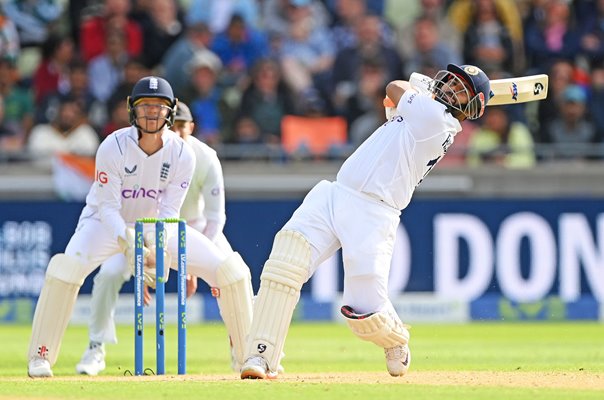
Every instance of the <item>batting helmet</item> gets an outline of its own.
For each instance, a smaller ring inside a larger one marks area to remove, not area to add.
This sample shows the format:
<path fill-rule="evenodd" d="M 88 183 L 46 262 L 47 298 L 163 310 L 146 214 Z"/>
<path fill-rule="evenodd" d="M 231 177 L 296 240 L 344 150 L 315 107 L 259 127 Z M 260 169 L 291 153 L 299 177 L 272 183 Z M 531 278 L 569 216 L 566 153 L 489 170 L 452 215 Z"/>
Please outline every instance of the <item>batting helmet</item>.
<path fill-rule="evenodd" d="M 483 115 L 486 106 L 492 95 L 489 78 L 480 68 L 472 65 L 462 65 L 448 64 L 447 70 L 439 71 L 434 78 L 433 92 L 436 100 L 442 103 L 451 109 L 453 114 L 456 114 L 454 110 L 461 113 L 467 118 L 472 120 L 477 119 Z M 451 81 L 456 81 L 461 83 L 467 91 L 466 91 L 468 102 L 463 105 L 457 97 L 457 92 L 451 92 L 450 89 L 452 85 Z"/>
<path fill-rule="evenodd" d="M 127 100 L 130 123 L 142 131 L 149 133 L 155 133 L 161 131 L 167 123 L 170 128 L 173 124 L 175 111 L 178 101 L 174 96 L 173 91 L 169 83 L 164 78 L 153 76 L 149 76 L 141 79 L 135 84 L 130 95 Z M 166 107 L 169 109 L 165 117 L 162 116 L 165 120 L 157 130 L 151 131 L 146 130 L 146 127 L 142 127 L 138 124 L 135 109 L 138 101 L 143 98 L 158 98 L 166 100 L 168 103 Z"/>

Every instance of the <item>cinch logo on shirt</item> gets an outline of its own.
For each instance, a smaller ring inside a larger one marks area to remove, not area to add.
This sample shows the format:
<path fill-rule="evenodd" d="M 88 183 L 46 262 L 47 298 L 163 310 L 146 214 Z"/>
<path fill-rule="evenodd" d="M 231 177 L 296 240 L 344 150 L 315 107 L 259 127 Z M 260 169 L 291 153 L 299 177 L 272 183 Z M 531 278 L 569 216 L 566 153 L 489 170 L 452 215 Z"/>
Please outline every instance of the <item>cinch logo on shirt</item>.
<path fill-rule="evenodd" d="M 127 199 L 146 198 L 157 199 L 158 195 L 162 193 L 162 190 L 149 189 L 141 188 L 134 189 L 126 189 L 122 190 L 122 198 Z"/>

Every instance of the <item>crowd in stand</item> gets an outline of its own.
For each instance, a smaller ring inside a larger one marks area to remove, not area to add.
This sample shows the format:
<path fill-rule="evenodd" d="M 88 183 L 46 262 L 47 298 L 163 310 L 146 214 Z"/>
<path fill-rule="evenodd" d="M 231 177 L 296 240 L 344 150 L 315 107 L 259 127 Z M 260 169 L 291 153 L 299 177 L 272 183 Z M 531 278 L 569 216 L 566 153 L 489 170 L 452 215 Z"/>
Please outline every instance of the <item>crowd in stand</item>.
<path fill-rule="evenodd" d="M 347 122 L 348 147 L 355 148 L 385 119 L 382 103 L 386 83 L 393 79 L 407 79 L 413 71 L 432 76 L 449 63 L 473 64 L 482 68 L 492 79 L 543 73 L 550 76 L 549 97 L 544 101 L 504 107 L 490 107 L 478 124 L 468 122 L 446 162 L 473 165 L 492 163 L 519 169 L 552 159 L 603 159 L 604 127 L 604 0 L 87 0 L 3 0 L 0 8 L 0 161 L 27 159 L 43 162 L 59 151 L 93 156 L 99 143 L 113 130 L 129 125 L 126 98 L 137 79 L 150 74 L 166 77 L 178 98 L 189 104 L 196 121 L 196 137 L 219 150 L 229 145 L 280 147 L 282 120 L 287 115 L 313 117 L 338 116 Z"/>

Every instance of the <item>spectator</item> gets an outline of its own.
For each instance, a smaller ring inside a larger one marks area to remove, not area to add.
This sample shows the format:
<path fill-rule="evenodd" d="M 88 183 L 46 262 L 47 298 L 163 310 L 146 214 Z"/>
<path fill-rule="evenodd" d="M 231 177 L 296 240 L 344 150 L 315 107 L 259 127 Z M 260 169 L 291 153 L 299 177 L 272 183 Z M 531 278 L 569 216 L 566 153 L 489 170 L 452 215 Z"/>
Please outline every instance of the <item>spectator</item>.
<path fill-rule="evenodd" d="M 95 122 L 104 117 L 102 116 L 98 117 L 94 113 L 98 112 L 98 108 L 89 86 L 88 74 L 86 64 L 81 60 L 74 60 L 69 64 L 68 71 L 68 81 L 64 88 L 48 94 L 37 109 L 36 122 L 38 124 L 47 123 L 54 120 L 57 113 L 65 97 L 71 98 L 79 103 L 83 115 Z"/>
<path fill-rule="evenodd" d="M 140 21 L 143 32 L 143 51 L 142 56 L 147 68 L 152 69 L 160 64 L 163 56 L 167 51 L 184 33 L 184 24 L 178 3 L 174 0 L 151 0 L 148 7 L 148 11 Z"/>
<path fill-rule="evenodd" d="M 187 65 L 191 80 L 190 90 L 182 96 L 189 105 L 194 118 L 197 122 L 194 136 L 206 143 L 211 145 L 215 145 L 220 142 L 220 129 L 224 121 L 221 117 L 220 109 L 222 102 L 222 91 L 217 85 L 217 80 L 222 68 L 222 64 L 219 58 L 214 53 L 209 50 L 202 50 L 197 52 Z"/>
<path fill-rule="evenodd" d="M 596 129 L 592 121 L 588 119 L 587 110 L 587 97 L 583 89 L 577 85 L 569 85 L 564 91 L 562 97 L 562 103 L 559 115 L 552 120 L 548 125 L 548 132 L 550 136 L 551 148 L 550 155 L 556 158 L 563 159 L 584 159 L 595 156 L 601 157 L 603 154 L 590 154 L 590 149 L 597 138 Z"/>
<path fill-rule="evenodd" d="M 100 15 L 92 16 L 83 20 L 81 24 L 80 51 L 82 58 L 87 62 L 105 52 L 107 35 L 108 31 L 115 30 L 123 32 L 125 39 L 125 43 L 129 56 L 134 57 L 141 55 L 143 48 L 143 37 L 141 28 L 137 22 L 128 16 L 131 9 L 130 0 L 104 0 L 104 4 Z"/>
<path fill-rule="evenodd" d="M 73 59 L 74 51 L 72 40 L 68 37 L 60 35 L 51 35 L 44 43 L 42 47 L 42 60 L 34 73 L 32 85 L 34 93 L 35 104 L 40 105 L 44 98 L 48 95 L 55 92 L 66 92 L 69 88 L 68 74 L 69 64 Z"/>
<path fill-rule="evenodd" d="M 543 7 L 545 14 L 542 23 L 526 26 L 525 39 L 528 73 L 543 73 L 548 70 L 554 61 L 558 59 L 564 59 L 574 62 L 575 58 L 579 52 L 580 48 L 580 34 L 574 25 L 569 2 L 565 0 L 548 0 Z"/>
<path fill-rule="evenodd" d="M 385 69 L 386 77 L 388 81 L 393 80 L 401 76 L 403 72 L 403 63 L 395 48 L 382 42 L 380 34 L 380 27 L 382 22 L 378 16 L 370 15 L 358 21 L 356 25 L 356 35 L 358 39 L 355 45 L 345 48 L 337 52 L 333 69 L 333 81 L 335 85 L 335 91 L 336 96 L 346 99 L 346 88 L 357 83 L 360 75 L 363 60 L 371 58 L 380 59 L 382 65 Z"/>
<path fill-rule="evenodd" d="M 521 51 L 515 51 L 515 47 L 520 47 L 520 42 L 515 46 L 508 28 L 499 16 L 496 6 L 496 0 L 474 0 L 472 23 L 468 27 L 465 33 L 463 41 L 463 52 L 464 62 L 473 65 L 480 65 L 487 74 L 491 76 L 499 72 L 507 72 L 512 74 L 520 70 L 521 61 L 515 60 L 515 55 L 521 55 Z"/>
<path fill-rule="evenodd" d="M 256 62 L 267 55 L 269 50 L 268 43 L 264 34 L 247 26 L 244 19 L 239 15 L 235 14 L 231 19 L 225 31 L 218 33 L 215 37 L 211 46 L 211 50 L 218 55 L 223 65 L 221 83 L 227 86 L 235 86 L 242 87 L 248 76 L 249 71 Z"/>
<path fill-rule="evenodd" d="M 123 79 L 123 71 L 128 58 L 126 38 L 123 31 L 119 30 L 112 30 L 107 32 L 105 51 L 91 60 L 87 68 L 90 86 L 90 91 L 96 100 L 103 103 L 107 101 L 115 89 Z"/>
<path fill-rule="evenodd" d="M 591 98 L 589 102 L 590 115 L 592 116 L 597 132 L 597 139 L 600 143 L 604 141 L 604 112 L 601 110 L 604 110 L 604 60 L 592 66 L 591 77 L 592 82 L 591 89 Z"/>
<path fill-rule="evenodd" d="M 529 168 L 535 165 L 536 161 L 532 136 L 526 125 L 520 122 L 511 121 L 506 108 L 501 106 L 488 107 L 482 120 L 482 124 L 473 134 L 469 141 L 467 161 L 470 166 L 476 167 L 482 164 L 494 164 L 503 166 L 507 168 Z"/>
<path fill-rule="evenodd" d="M 409 76 L 414 72 L 418 72 L 430 77 L 435 75 L 437 71 L 445 68 L 448 63 L 460 64 L 463 61 L 461 55 L 446 41 L 441 39 L 436 19 L 425 16 L 417 18 L 413 26 L 413 40 L 406 39 L 405 42 L 413 43 L 413 51 L 405 61 L 405 76 Z"/>
<path fill-rule="evenodd" d="M 30 89 L 18 85 L 19 75 L 14 61 L 0 58 L 0 94 L 3 99 L 3 114 L 2 123 L 4 135 L 4 147 L 8 146 L 13 150 L 20 150 L 24 148 L 28 136 L 33 125 L 34 117 L 34 112 L 33 97 Z M 11 135 L 7 135 L 10 131 Z"/>
<path fill-rule="evenodd" d="M 538 143 L 548 143 L 550 136 L 548 132 L 548 122 L 560 115 L 561 109 L 561 105 L 563 102 L 563 94 L 568 85 L 574 83 L 573 77 L 575 68 L 573 64 L 566 60 L 556 60 L 548 71 L 549 81 L 548 95 L 546 99 L 538 102 L 537 107 L 537 114 L 538 128 L 535 133 L 536 134 L 535 141 Z"/>
<path fill-rule="evenodd" d="M 461 54 L 462 46 L 459 31 L 455 28 L 447 17 L 445 4 L 446 0 L 419 0 L 418 10 L 411 15 L 408 22 L 401 22 L 400 12 L 395 11 L 387 17 L 391 24 L 397 27 L 397 41 L 396 45 L 402 58 L 409 61 L 416 53 L 416 44 L 418 39 L 414 40 L 410 40 L 418 29 L 416 25 L 419 20 L 428 19 L 433 21 L 438 30 L 437 36 L 442 47 L 446 47 L 456 54 Z M 408 0 L 405 2 L 396 2 L 397 6 L 403 8 L 406 16 L 408 16 L 410 5 L 417 0 Z M 395 2 L 389 2 L 388 5 L 393 4 Z"/>
<path fill-rule="evenodd" d="M 288 32 L 292 20 L 296 19 L 299 14 L 308 13 L 314 25 L 313 29 L 327 29 L 330 22 L 330 16 L 324 4 L 318 0 L 266 0 L 262 2 L 262 12 L 264 29 L 271 35 L 278 36 L 285 36 Z"/>
<path fill-rule="evenodd" d="M 294 114 L 294 103 L 290 93 L 281 78 L 281 73 L 278 64 L 272 60 L 265 59 L 258 62 L 252 70 L 250 86 L 244 91 L 239 109 L 239 118 L 249 118 L 250 122 L 256 125 L 258 134 L 253 140 L 255 142 L 279 144 L 281 140 L 281 120 L 285 115 Z M 245 129 L 240 136 L 238 131 L 234 142 L 250 142 L 249 135 L 244 135 L 251 130 L 244 124 Z"/>
<path fill-rule="evenodd" d="M 32 130 L 28 143 L 28 149 L 35 162 L 44 165 L 50 165 L 53 156 L 58 153 L 69 153 L 93 157 L 99 144 L 97 135 L 93 128 L 84 122 L 85 120 L 82 111 L 78 102 L 75 98 L 67 97 L 63 97 L 59 109 L 55 117 L 51 123 L 36 125 Z"/>
<path fill-rule="evenodd" d="M 587 14 L 585 19 L 582 24 L 583 28 L 583 33 L 580 40 L 581 53 L 586 56 L 588 61 L 591 63 L 600 62 L 604 60 L 604 0 L 595 0 L 589 3 L 591 13 Z"/>
<path fill-rule="evenodd" d="M 102 129 L 99 138 L 101 142 L 106 136 L 110 134 L 114 131 L 129 126 L 130 124 L 128 109 L 127 104 L 127 97 L 125 97 L 120 100 L 111 101 L 107 103 L 108 120 Z"/>
<path fill-rule="evenodd" d="M 124 79 L 115 89 L 105 104 L 105 115 L 107 115 L 109 119 L 112 119 L 112 111 L 114 107 L 118 107 L 118 103 L 122 104 L 131 93 L 134 86 L 138 81 L 144 77 L 149 75 L 149 70 L 145 67 L 141 58 L 129 58 L 126 63 L 124 69 Z M 113 131 L 106 132 L 103 128 L 99 130 L 102 138 Z M 124 109 L 127 110 L 127 107 L 124 103 Z"/>
<path fill-rule="evenodd" d="M 313 26 L 309 13 L 305 13 L 298 19 L 292 20 L 289 32 L 283 39 L 280 62 L 285 82 L 301 102 L 300 107 L 314 107 L 314 102 L 323 101 L 329 91 L 332 68 L 335 58 L 335 49 L 329 31 L 317 29 L 313 30 Z"/>
<path fill-rule="evenodd" d="M 208 27 L 205 23 L 199 22 L 187 27 L 185 35 L 179 38 L 167 51 L 163 56 L 162 61 L 163 76 L 171 85 L 175 93 L 181 93 L 185 91 L 189 81 L 190 77 L 185 67 L 187 62 L 193 57 L 195 52 L 205 49 L 208 49 L 212 41 L 213 36 Z"/>
<path fill-rule="evenodd" d="M 388 74 L 385 61 L 379 57 L 367 57 L 362 60 L 359 73 L 357 79 L 354 84 L 354 90 L 351 96 L 347 100 L 343 115 L 347 119 L 347 123 L 351 128 L 349 134 L 353 144 L 357 146 L 372 132 L 383 122 L 385 117 L 383 104 L 379 107 L 380 112 L 376 114 L 376 98 L 380 97 L 383 102 L 383 89 L 389 81 Z M 364 126 L 355 125 L 356 120 L 363 116 L 366 116 Z M 369 117 L 370 123 L 366 124 Z"/>
<path fill-rule="evenodd" d="M 15 128 L 16 127 L 6 124 L 4 117 L 5 111 L 4 100 L 1 94 L 0 97 L 0 161 L 11 160 L 14 158 L 19 158 L 23 152 L 24 142 L 23 138 Z"/>
<path fill-rule="evenodd" d="M 356 26 L 358 22 L 365 18 L 370 14 L 366 0 L 335 0 L 335 11 L 334 22 L 331 31 L 334 44 L 337 51 L 349 47 L 355 46 L 357 41 L 357 34 Z M 395 36 L 394 32 L 383 19 L 380 14 L 372 14 L 378 16 L 381 22 L 380 27 L 380 34 L 381 42 L 392 47 L 395 42 Z"/>
<path fill-rule="evenodd" d="M 367 97 L 366 102 L 367 110 L 355 118 L 350 126 L 349 134 L 349 141 L 355 149 L 362 144 L 368 137 L 367 135 L 368 129 L 372 132 L 374 130 L 386 121 L 383 104 L 383 92 L 377 93 L 373 92 L 373 97 Z"/>
<path fill-rule="evenodd" d="M 0 58 L 7 59 L 16 62 L 20 53 L 20 39 L 15 24 L 0 10 Z"/>
<path fill-rule="evenodd" d="M 37 0 L 33 1 L 13 0 L 4 0 L 3 5 L 5 15 L 16 25 L 20 40 L 22 46 L 38 46 L 43 44 L 49 37 L 51 32 L 55 31 L 58 23 L 63 11 L 63 2 L 56 0 Z"/>

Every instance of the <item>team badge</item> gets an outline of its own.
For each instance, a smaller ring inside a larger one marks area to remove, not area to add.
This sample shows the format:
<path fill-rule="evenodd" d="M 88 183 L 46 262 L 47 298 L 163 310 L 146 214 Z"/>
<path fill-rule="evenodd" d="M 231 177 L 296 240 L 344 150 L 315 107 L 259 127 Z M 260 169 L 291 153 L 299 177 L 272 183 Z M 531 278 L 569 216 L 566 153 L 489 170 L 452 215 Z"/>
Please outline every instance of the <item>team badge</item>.
<path fill-rule="evenodd" d="M 471 66 L 465 66 L 464 68 L 464 72 L 465 72 L 469 75 L 470 75 L 474 76 L 479 74 L 479 70 L 477 67 Z"/>
<path fill-rule="evenodd" d="M 149 79 L 149 88 L 153 90 L 157 90 L 158 88 L 158 79 L 154 77 L 153 77 Z"/>
<path fill-rule="evenodd" d="M 160 179 L 163 181 L 165 181 L 168 177 L 170 166 L 170 164 L 166 162 L 162 164 L 162 165 L 160 173 Z"/>

